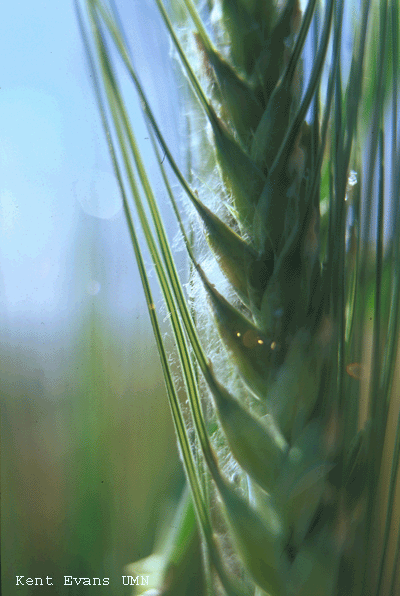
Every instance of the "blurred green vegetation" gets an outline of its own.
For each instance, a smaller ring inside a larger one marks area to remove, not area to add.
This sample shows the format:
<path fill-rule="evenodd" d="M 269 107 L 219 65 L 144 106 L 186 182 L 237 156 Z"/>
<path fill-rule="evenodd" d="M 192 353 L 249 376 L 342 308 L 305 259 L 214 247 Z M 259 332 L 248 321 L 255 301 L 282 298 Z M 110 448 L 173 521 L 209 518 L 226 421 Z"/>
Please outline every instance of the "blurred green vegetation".
<path fill-rule="evenodd" d="M 113 272 L 113 258 L 104 259 L 103 251 L 110 250 L 110 241 L 118 239 L 118 222 L 101 222 L 84 215 L 77 233 L 74 258 L 75 278 L 71 293 L 72 307 L 67 315 L 60 310 L 51 321 L 33 321 L 3 316 L 0 385 L 2 409 L 2 552 L 3 556 L 2 577 L 3 594 L 25 596 L 32 594 L 105 594 L 109 596 L 131 594 L 133 589 L 122 586 L 124 566 L 151 553 L 157 532 L 164 519 L 172 514 L 180 495 L 183 481 L 169 409 L 157 353 L 135 279 L 130 269 L 130 252 L 126 256 L 126 271 Z M 112 290 L 113 274 L 123 278 L 131 293 L 132 308 L 119 313 L 118 296 Z M 64 576 L 109 578 L 109 586 L 64 586 Z M 53 577 L 53 587 L 16 586 L 16 575 L 28 577 Z M 101 281 L 101 289 L 95 296 L 85 290 L 92 276 Z M 105 243 L 98 226 L 114 231 Z"/>

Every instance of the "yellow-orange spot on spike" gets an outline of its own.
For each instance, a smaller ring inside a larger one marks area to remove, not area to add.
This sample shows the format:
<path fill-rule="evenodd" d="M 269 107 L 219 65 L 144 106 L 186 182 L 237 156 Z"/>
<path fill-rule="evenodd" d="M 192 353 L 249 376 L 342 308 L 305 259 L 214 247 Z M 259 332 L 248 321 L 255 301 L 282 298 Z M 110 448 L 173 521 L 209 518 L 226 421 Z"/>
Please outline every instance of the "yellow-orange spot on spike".
<path fill-rule="evenodd" d="M 240 338 L 241 337 L 241 333 L 239 332 L 240 331 L 236 332 L 236 337 Z"/>
<path fill-rule="evenodd" d="M 264 341 L 262 339 L 258 339 L 257 342 L 259 345 L 263 345 L 264 343 Z"/>
<path fill-rule="evenodd" d="M 357 380 L 360 380 L 363 376 L 363 368 L 361 363 L 359 363 L 355 362 L 355 363 L 348 364 L 346 367 L 346 372 L 353 378 Z"/>
<path fill-rule="evenodd" d="M 270 346 L 271 350 L 273 350 L 277 347 L 277 343 L 274 341 L 273 340 Z"/>

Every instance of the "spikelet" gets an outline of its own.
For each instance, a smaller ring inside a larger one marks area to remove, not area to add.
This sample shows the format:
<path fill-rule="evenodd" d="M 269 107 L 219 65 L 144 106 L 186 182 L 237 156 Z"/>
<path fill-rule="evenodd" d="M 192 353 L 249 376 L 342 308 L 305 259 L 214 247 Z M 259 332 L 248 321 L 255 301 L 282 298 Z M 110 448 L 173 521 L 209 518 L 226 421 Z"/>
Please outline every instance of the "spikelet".
<path fill-rule="evenodd" d="M 306 180 L 317 157 L 317 146 L 313 147 L 311 128 L 304 120 L 287 140 L 285 136 L 301 105 L 303 76 L 300 55 L 312 16 L 312 2 L 302 21 L 298 1 L 290 1 L 280 10 L 273 4 L 252 2 L 221 2 L 221 21 L 215 25 L 226 31 L 230 53 L 226 58 L 216 48 L 203 30 L 194 33 L 203 68 L 194 76 L 208 84 L 211 97 L 207 99 L 214 155 L 223 185 L 216 188 L 221 191 L 221 203 L 229 199 L 228 220 L 210 224 L 206 206 L 197 209 L 213 254 L 236 294 L 231 303 L 216 289 L 197 262 L 195 268 L 204 288 L 215 323 L 229 359 L 239 373 L 245 388 L 255 396 L 248 402 L 253 414 L 237 407 L 244 395 L 238 388 L 236 399 L 219 386 L 208 381 L 218 417 L 232 455 L 247 474 L 248 504 L 234 496 L 219 479 L 216 483 L 226 516 L 227 530 L 251 580 L 266 593 L 278 596 L 307 590 L 307 583 L 299 570 L 300 561 L 306 557 L 315 577 L 322 573 L 321 566 L 327 562 L 314 547 L 320 532 L 327 532 L 325 525 L 311 539 L 310 530 L 329 487 L 329 474 L 335 466 L 333 445 L 326 449 L 324 441 L 326 419 L 316 409 L 323 365 L 330 355 L 330 336 L 321 340 L 322 307 L 318 302 L 322 280 L 319 261 L 319 207 Z M 324 594 L 331 594 L 340 558 L 340 549 L 332 540 L 328 559 L 332 565 Z M 226 228 L 238 231 L 243 240 L 243 249 L 227 239 Z M 327 9 L 325 28 L 331 27 L 332 4 Z M 271 531 L 271 514 L 277 531 Z M 266 518 L 270 521 L 265 527 L 261 520 Z M 218 115 L 211 106 L 213 101 L 217 107 Z M 236 257 L 229 262 L 233 249 Z"/>

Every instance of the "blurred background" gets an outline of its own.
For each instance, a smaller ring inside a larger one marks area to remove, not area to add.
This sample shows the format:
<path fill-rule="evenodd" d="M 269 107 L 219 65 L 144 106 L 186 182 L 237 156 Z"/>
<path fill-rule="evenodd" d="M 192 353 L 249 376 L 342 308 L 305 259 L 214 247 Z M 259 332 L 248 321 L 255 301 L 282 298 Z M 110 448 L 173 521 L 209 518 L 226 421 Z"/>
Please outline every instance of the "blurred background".
<path fill-rule="evenodd" d="M 2 422 L 2 589 L 6 596 L 42 593 L 63 594 L 125 594 L 121 579 L 125 565 L 150 553 L 161 522 L 174 509 L 183 481 L 162 375 L 122 210 L 119 195 L 100 122 L 72 1 L 59 2 L 23 0 L 3 6 L 0 37 L 2 61 L 0 89 L 0 326 L 0 379 Z M 177 105 L 173 93 L 174 66 L 153 2 L 119 2 L 118 6 L 139 72 L 170 145 L 178 147 Z M 110 578 L 109 587 L 63 587 L 63 576 Z M 133 95 L 131 109 L 144 155 L 149 142 Z M 16 586 L 16 576 L 53 578 L 53 587 Z M 146 31 L 146 41 L 139 32 Z"/>

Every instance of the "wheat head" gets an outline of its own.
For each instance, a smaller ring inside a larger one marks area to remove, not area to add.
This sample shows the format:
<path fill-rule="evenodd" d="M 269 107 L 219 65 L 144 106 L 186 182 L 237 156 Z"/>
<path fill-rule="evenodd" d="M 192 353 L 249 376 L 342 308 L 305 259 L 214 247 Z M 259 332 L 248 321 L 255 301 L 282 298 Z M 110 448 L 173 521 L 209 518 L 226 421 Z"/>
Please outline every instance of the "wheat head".
<path fill-rule="evenodd" d="M 191 494 L 186 493 L 166 547 L 132 567 L 134 573 L 150 572 L 152 585 L 136 592 L 161 595 L 186 593 L 181 583 L 197 522 L 202 543 L 202 590 L 207 594 L 290 596 L 394 596 L 400 588 L 399 469 L 400 434 L 398 364 L 400 249 L 398 113 L 398 2 L 364 2 L 351 39 L 351 66 L 343 76 L 342 45 L 346 2 L 309 0 L 302 15 L 299 0 L 218 0 L 196 4 L 191 0 L 172 3 L 169 13 L 160 0 L 156 2 L 192 94 L 188 146 L 193 166 L 185 177 L 177 166 L 137 75 L 119 22 L 110 6 L 95 0 L 87 0 L 85 14 L 78 12 L 104 124 L 163 367 L 180 450 Z M 184 293 L 148 175 L 145 171 L 113 66 L 109 40 L 114 44 L 140 97 L 168 194 L 176 213 L 191 264 L 190 292 Z M 136 230 L 136 216 L 155 266 L 170 317 L 190 409 L 185 412 L 174 385 Z M 191 235 L 175 201 L 162 153 L 196 215 Z M 202 296 L 206 297 L 211 318 L 204 314 Z M 214 276 L 213 260 L 225 279 Z M 208 245 L 192 240 L 202 233 Z"/>

